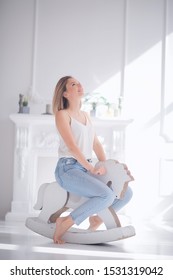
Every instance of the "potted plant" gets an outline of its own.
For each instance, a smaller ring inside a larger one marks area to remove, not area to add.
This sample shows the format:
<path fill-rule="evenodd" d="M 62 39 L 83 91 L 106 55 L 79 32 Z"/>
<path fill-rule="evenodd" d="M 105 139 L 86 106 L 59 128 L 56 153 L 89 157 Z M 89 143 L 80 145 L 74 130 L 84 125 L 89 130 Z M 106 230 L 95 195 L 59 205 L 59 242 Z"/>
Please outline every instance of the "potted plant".
<path fill-rule="evenodd" d="M 107 111 L 108 105 L 109 107 L 109 103 L 106 98 L 100 95 L 100 93 L 93 93 L 91 94 L 87 94 L 84 98 L 84 103 L 90 104 L 91 106 L 90 115 L 94 117 L 95 116 L 97 115 L 97 107 L 102 106 L 102 107 L 104 106 Z"/>
<path fill-rule="evenodd" d="M 28 101 L 27 97 L 25 97 L 23 98 L 22 107 L 22 113 L 27 114 L 29 114 L 30 110 L 29 106 L 28 105 Z"/>

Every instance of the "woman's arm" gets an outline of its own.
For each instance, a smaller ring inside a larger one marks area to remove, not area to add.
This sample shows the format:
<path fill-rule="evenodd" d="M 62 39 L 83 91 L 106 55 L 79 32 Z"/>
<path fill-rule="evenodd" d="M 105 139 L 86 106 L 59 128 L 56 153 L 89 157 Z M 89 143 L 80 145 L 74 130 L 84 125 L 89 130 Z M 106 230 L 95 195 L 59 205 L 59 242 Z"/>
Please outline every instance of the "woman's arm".
<path fill-rule="evenodd" d="M 93 149 L 99 161 L 104 161 L 106 160 L 106 156 L 102 145 L 99 140 L 97 136 L 95 134 L 94 141 Z"/>
<path fill-rule="evenodd" d="M 95 134 L 93 149 L 99 161 L 104 161 L 106 160 L 106 156 L 102 145 L 99 140 L 97 136 Z M 106 169 L 102 166 L 97 169 L 97 174 L 103 175 L 104 173 L 105 175 Z"/>
<path fill-rule="evenodd" d="M 106 159 L 106 155 L 104 151 L 103 147 L 98 138 L 96 134 L 95 133 L 93 147 L 93 151 L 94 151 L 96 155 L 98 160 L 101 161 L 105 161 Z M 100 166 L 102 167 L 100 167 L 96 169 L 93 170 L 95 171 L 91 172 L 95 174 L 99 174 L 101 175 L 105 174 L 106 171 L 104 167 Z M 90 123 L 92 123 L 90 116 L 89 117 L 88 113 L 84 112 Z"/>
<path fill-rule="evenodd" d="M 93 149 L 99 161 L 105 161 L 106 159 L 106 155 L 104 151 L 103 147 L 98 138 L 96 134 L 95 134 L 94 138 Z M 84 113 L 91 124 L 92 124 L 92 121 L 90 117 L 87 112 L 84 112 Z"/>

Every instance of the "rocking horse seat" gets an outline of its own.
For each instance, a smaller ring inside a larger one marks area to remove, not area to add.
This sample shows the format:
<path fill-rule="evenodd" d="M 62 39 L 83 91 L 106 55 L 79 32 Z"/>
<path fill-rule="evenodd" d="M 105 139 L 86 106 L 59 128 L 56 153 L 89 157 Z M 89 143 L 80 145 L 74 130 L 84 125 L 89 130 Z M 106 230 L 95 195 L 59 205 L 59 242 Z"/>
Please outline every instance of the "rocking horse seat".
<path fill-rule="evenodd" d="M 26 222 L 26 226 L 33 231 L 46 237 L 53 239 L 53 235 L 55 230 L 55 222 L 58 217 L 64 212 L 68 209 L 74 209 L 81 205 L 87 198 L 76 196 L 73 194 L 69 193 L 68 194 L 66 190 L 59 186 L 57 182 L 51 183 L 46 183 L 40 186 L 39 190 L 36 204 L 33 209 L 40 210 L 39 217 L 31 217 L 27 218 Z M 103 221 L 106 227 L 106 230 L 100 230 L 92 231 L 73 227 L 69 230 L 63 236 L 64 241 L 71 243 L 88 244 L 95 244 L 115 241 L 118 240 L 130 237 L 135 235 L 135 231 L 134 227 L 130 225 L 128 226 L 122 227 L 118 217 L 113 208 L 109 207 L 97 213 Z M 117 198 L 122 199 L 127 189 L 128 185 L 130 181 L 134 180 L 128 169 L 125 165 L 118 162 L 110 159 L 103 162 L 96 163 L 96 166 L 103 165 L 107 172 L 103 175 L 98 175 L 98 179 L 102 181 L 110 187 L 115 193 Z"/>

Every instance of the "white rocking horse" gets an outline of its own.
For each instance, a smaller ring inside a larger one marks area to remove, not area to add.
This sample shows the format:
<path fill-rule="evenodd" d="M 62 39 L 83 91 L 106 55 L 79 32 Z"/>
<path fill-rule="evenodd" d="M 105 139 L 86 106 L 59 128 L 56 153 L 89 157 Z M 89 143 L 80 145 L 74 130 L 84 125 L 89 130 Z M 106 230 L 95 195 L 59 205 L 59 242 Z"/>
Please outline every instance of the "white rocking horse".
<path fill-rule="evenodd" d="M 38 217 L 31 217 L 27 218 L 26 222 L 26 226 L 33 231 L 46 237 L 53 239 L 53 235 L 55 230 L 55 221 L 61 214 L 69 209 L 75 209 L 84 202 L 87 198 L 80 197 L 73 194 L 69 193 L 65 190 L 59 186 L 57 182 L 51 183 L 46 183 L 40 186 L 38 193 L 37 201 L 34 207 L 35 210 L 41 210 Z M 130 237 L 135 235 L 135 231 L 134 227 L 130 225 L 122 227 L 118 217 L 113 208 L 110 207 L 96 214 L 103 220 L 106 228 L 105 230 L 99 230 L 93 231 L 86 229 L 81 229 L 73 227 L 66 232 L 63 236 L 63 240 L 68 243 L 91 244 L 96 244 L 110 242 Z M 116 195 L 117 199 L 122 199 L 128 187 L 128 183 L 134 179 L 127 167 L 127 166 L 112 159 L 110 159 L 103 162 L 96 163 L 96 167 L 100 165 L 104 166 L 107 172 L 103 175 L 98 175 L 98 179 L 102 181 L 112 188 Z"/>

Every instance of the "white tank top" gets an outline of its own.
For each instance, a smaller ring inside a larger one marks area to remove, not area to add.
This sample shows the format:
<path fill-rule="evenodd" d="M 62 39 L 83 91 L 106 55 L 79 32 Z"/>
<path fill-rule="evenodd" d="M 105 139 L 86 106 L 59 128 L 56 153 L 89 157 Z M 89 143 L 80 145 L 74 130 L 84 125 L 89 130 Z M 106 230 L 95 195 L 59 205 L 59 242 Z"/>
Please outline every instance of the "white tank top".
<path fill-rule="evenodd" d="M 73 135 L 75 139 L 76 143 L 81 151 L 84 155 L 86 159 L 91 159 L 92 157 L 93 146 L 94 138 L 94 128 L 90 121 L 89 121 L 87 117 L 86 118 L 86 124 L 83 124 L 70 116 L 71 120 L 71 127 Z M 60 139 L 59 150 L 59 157 L 74 157 L 70 152 L 61 135 L 59 135 Z"/>

